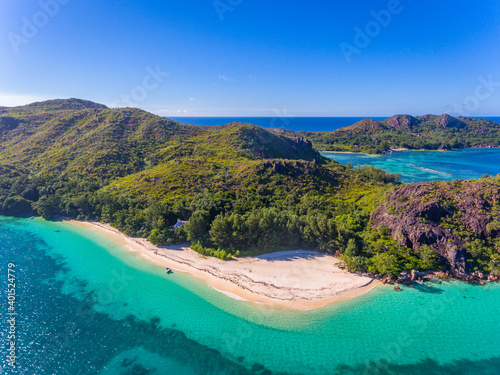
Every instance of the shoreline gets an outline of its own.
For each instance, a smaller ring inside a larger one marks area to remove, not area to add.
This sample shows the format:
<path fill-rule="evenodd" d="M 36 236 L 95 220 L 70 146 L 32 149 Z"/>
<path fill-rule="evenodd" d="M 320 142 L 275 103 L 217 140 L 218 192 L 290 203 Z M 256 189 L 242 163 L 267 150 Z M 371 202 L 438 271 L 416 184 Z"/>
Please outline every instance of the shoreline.
<path fill-rule="evenodd" d="M 380 156 L 394 152 L 448 152 L 464 150 L 473 149 L 500 149 L 500 146 L 473 146 L 471 147 L 456 148 L 446 149 L 433 149 L 435 150 L 427 149 L 416 149 L 402 148 L 390 149 L 379 154 L 372 154 L 363 152 L 347 151 L 318 151 L 319 153 L 342 154 L 355 154 L 371 156 Z"/>
<path fill-rule="evenodd" d="M 108 224 L 68 220 L 67 223 L 98 232 L 106 236 L 125 250 L 137 254 L 138 257 L 178 272 L 186 273 L 205 283 L 212 288 L 234 299 L 264 305 L 274 309 L 309 310 L 320 308 L 331 304 L 348 300 L 362 295 L 380 285 L 379 281 L 367 276 L 351 273 L 338 267 L 339 260 L 332 256 L 312 251 L 299 250 L 278 252 L 252 257 L 243 257 L 227 261 L 203 256 L 189 248 L 187 244 L 164 247 L 155 246 L 145 239 L 128 237 Z"/>
<path fill-rule="evenodd" d="M 321 153 L 325 153 L 342 154 L 364 154 L 360 152 L 348 151 L 318 151 Z M 371 154 L 367 154 L 365 155 L 369 155 Z"/>

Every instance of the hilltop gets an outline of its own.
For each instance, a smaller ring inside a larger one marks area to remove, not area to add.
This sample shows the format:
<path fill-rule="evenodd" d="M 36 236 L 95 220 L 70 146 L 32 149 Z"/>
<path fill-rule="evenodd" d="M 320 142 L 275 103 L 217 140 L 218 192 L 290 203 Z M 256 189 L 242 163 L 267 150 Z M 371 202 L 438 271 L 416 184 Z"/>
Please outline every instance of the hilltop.
<path fill-rule="evenodd" d="M 58 171 L 66 174 L 79 172 L 98 173 L 102 176 L 122 176 L 145 169 L 159 162 L 158 158 L 169 159 L 172 155 L 189 157 L 213 155 L 222 152 L 249 158 L 293 158 L 309 160 L 322 158 L 313 150 L 311 144 L 299 139 L 292 139 L 273 134 L 257 126 L 237 123 L 219 127 L 206 127 L 186 125 L 133 108 L 110 109 L 105 106 L 87 101 L 70 99 L 41 102 L 21 107 L 5 108 L 0 112 L 0 157 L 7 158 L 11 164 L 21 165 L 40 171 Z"/>
<path fill-rule="evenodd" d="M 170 120 L 159 117 L 138 109 L 127 108 L 123 109 L 110 109 L 102 105 L 82 100 L 71 99 L 66 101 L 58 100 L 36 103 L 27 106 L 4 109 L 0 115 L 0 157 L 9 161 L 10 164 L 18 165 L 38 171 L 50 172 L 55 171 L 65 174 L 78 173 L 97 173 L 103 177 L 121 176 L 144 169 L 149 161 L 146 156 L 152 156 L 157 149 L 166 142 L 199 134 L 204 130 L 198 127 L 182 125 Z"/>

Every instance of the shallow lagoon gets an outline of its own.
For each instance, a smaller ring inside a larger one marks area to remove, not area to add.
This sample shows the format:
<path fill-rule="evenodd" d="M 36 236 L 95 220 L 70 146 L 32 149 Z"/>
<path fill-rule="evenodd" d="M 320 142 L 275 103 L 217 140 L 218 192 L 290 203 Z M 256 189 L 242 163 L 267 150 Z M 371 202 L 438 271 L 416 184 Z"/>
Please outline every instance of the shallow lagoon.
<path fill-rule="evenodd" d="M 419 182 L 437 180 L 472 179 L 480 178 L 484 174 L 494 176 L 500 173 L 500 149 L 471 148 L 444 152 L 438 151 L 397 151 L 382 155 L 371 155 L 351 153 L 323 153 L 323 155 L 345 165 L 350 162 L 355 165 L 372 165 L 390 172 L 401 174 L 402 182 Z"/>

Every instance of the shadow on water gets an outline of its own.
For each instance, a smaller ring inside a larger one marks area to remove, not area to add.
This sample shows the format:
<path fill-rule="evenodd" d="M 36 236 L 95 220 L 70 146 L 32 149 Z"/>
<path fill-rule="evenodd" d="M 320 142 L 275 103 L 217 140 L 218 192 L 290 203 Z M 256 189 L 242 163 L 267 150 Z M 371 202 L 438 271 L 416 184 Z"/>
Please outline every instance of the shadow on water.
<path fill-rule="evenodd" d="M 499 374 L 500 364 L 500 356 L 488 359 L 475 361 L 463 359 L 452 362 L 448 364 L 441 364 L 431 359 L 426 359 L 414 364 L 402 365 L 391 364 L 385 361 L 376 362 L 372 362 L 355 366 L 342 365 L 338 366 L 336 374 L 343 375 L 408 375 L 472 375 L 494 375 Z"/>
<path fill-rule="evenodd" d="M 444 293 L 444 290 L 436 287 L 432 285 L 428 284 L 426 284 L 416 283 L 412 285 L 412 287 L 419 291 L 424 293 L 435 294 L 440 294 Z"/>

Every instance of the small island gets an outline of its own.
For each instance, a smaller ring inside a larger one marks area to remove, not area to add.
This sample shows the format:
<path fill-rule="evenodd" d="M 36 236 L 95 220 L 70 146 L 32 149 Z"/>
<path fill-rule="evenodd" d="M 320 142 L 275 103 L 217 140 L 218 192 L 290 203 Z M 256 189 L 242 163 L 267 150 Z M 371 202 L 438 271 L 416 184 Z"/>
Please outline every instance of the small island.
<path fill-rule="evenodd" d="M 365 119 L 350 126 L 329 132 L 300 132 L 296 133 L 285 131 L 286 134 L 306 137 L 312 141 L 316 149 L 323 151 L 330 151 L 359 152 L 373 154 L 378 154 L 395 151 L 406 150 L 446 150 L 477 147 L 496 148 L 500 147 L 500 124 L 492 121 L 461 116 L 455 118 L 447 114 L 439 115 L 427 115 L 419 117 L 415 117 L 408 115 L 396 115 L 382 121 L 378 121 L 371 119 Z"/>

